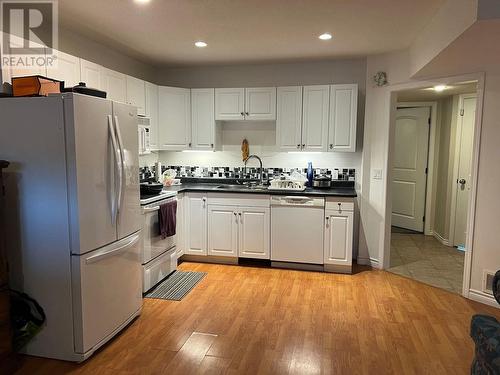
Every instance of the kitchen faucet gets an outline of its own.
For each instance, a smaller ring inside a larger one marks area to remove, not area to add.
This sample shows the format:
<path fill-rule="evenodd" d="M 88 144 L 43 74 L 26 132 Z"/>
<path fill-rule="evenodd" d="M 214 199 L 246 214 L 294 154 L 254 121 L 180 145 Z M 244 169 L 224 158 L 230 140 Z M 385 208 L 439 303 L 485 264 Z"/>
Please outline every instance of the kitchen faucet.
<path fill-rule="evenodd" d="M 259 161 L 260 165 L 260 185 L 263 185 L 263 165 L 262 161 L 260 157 L 256 155 L 249 155 L 244 161 L 244 175 L 246 175 L 247 165 L 248 161 L 253 158 L 257 159 Z"/>

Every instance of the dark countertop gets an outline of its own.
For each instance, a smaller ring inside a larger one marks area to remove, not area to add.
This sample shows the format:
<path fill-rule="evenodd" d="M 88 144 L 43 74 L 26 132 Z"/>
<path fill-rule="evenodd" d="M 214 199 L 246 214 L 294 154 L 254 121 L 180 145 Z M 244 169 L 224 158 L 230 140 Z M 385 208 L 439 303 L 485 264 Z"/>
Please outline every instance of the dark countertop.
<path fill-rule="evenodd" d="M 257 194 L 280 195 L 303 195 L 323 197 L 355 197 L 358 195 L 353 187 L 335 187 L 327 189 L 306 188 L 306 191 L 254 189 L 244 186 L 238 186 L 237 188 L 225 187 L 221 187 L 225 184 L 217 183 L 184 183 L 181 185 L 173 186 L 164 188 L 165 191 L 175 191 L 179 193 L 186 192 L 209 192 L 232 193 Z"/>

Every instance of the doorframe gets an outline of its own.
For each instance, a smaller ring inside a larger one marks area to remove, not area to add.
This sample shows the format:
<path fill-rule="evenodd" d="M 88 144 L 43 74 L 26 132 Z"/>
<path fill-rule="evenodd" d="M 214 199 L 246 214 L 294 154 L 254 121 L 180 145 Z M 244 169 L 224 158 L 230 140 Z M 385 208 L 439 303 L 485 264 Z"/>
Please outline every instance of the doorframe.
<path fill-rule="evenodd" d="M 466 250 L 464 262 L 463 284 L 462 295 L 466 298 L 470 298 L 470 283 L 471 273 L 475 218 L 477 195 L 478 172 L 479 168 L 480 139 L 482 124 L 482 117 L 484 96 L 485 78 L 485 73 L 471 73 L 462 75 L 446 77 L 436 77 L 421 81 L 414 81 L 406 83 L 396 84 L 389 88 L 389 123 L 385 153 L 385 167 L 386 171 L 385 192 L 385 215 L 380 242 L 382 246 L 382 251 L 379 262 L 385 270 L 389 268 L 391 231 L 392 193 L 391 185 L 392 177 L 391 167 L 394 150 L 394 136 L 397 101 L 397 92 L 409 89 L 420 89 L 430 87 L 441 84 L 450 85 L 458 82 L 477 81 L 477 98 L 471 171 L 472 176 L 471 197 L 468 204 L 468 215 L 467 222 L 468 229 L 466 239 Z"/>
<path fill-rule="evenodd" d="M 453 176 L 452 181 L 454 182 L 454 186 L 452 190 L 452 194 L 450 210 L 449 242 L 450 246 L 454 246 L 456 215 L 456 207 L 457 189 L 456 182 L 458 178 L 459 160 L 460 147 L 461 133 L 457 131 L 455 137 L 455 147 L 453 157 L 454 157 L 453 164 Z M 463 123 L 463 117 L 460 113 L 463 108 L 464 104 L 464 99 L 469 98 L 476 98 L 476 113 L 477 111 L 477 93 L 471 93 L 467 94 L 460 94 L 457 109 L 457 125 L 460 124 L 460 130 L 462 129 Z"/>
<path fill-rule="evenodd" d="M 426 182 L 425 209 L 424 214 L 425 218 L 424 225 L 424 235 L 433 235 L 432 227 L 434 216 L 435 188 L 434 184 L 435 162 L 436 158 L 435 153 L 436 138 L 437 118 L 437 101 L 430 101 L 426 102 L 397 102 L 397 108 L 430 107 L 430 113 L 431 119 L 429 133 L 427 159 L 427 170 Z"/>

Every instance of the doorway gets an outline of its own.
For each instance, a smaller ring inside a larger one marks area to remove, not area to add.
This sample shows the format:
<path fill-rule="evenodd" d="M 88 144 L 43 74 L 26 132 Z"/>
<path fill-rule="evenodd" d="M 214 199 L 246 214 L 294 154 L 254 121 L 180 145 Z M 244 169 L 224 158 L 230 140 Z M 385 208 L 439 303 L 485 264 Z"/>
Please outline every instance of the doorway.
<path fill-rule="evenodd" d="M 390 254 L 388 271 L 457 293 L 462 293 L 463 285 L 469 203 L 472 183 L 473 142 L 477 100 L 477 82 L 464 82 L 449 86 L 440 92 L 430 87 L 401 91 L 397 93 L 398 102 L 393 124 L 394 134 L 392 149 L 391 198 L 392 204 Z"/>

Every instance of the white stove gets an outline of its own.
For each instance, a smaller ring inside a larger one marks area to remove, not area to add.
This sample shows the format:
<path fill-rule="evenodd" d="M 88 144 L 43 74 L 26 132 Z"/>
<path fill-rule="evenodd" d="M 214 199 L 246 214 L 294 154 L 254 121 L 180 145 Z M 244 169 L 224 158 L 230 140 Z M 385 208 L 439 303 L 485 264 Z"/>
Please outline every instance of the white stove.
<path fill-rule="evenodd" d="M 154 195 L 149 195 L 145 197 L 141 197 L 140 202 L 141 206 L 145 205 L 161 200 L 171 197 L 173 197 L 177 195 L 177 191 L 162 191 L 158 194 Z"/>
<path fill-rule="evenodd" d="M 141 250 L 141 256 L 143 272 L 143 293 L 147 292 L 171 273 L 176 270 L 177 266 L 176 241 L 176 235 L 164 238 L 161 236 L 160 232 L 158 212 L 162 204 L 176 200 L 177 191 L 163 191 L 159 194 L 146 197 L 140 200 L 143 216 L 143 225 L 142 230 L 143 238 Z"/>

